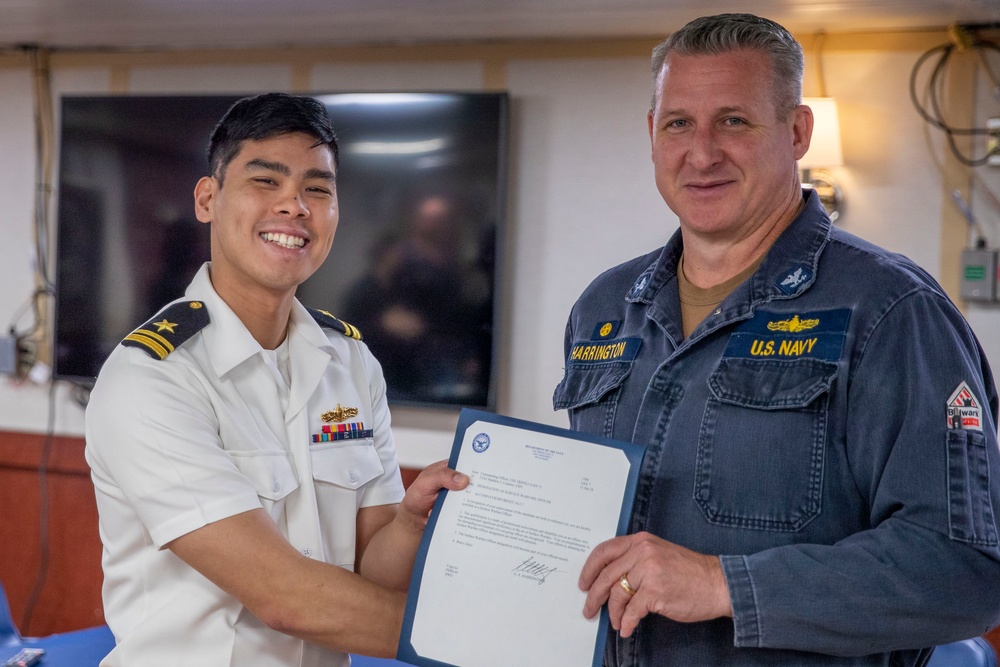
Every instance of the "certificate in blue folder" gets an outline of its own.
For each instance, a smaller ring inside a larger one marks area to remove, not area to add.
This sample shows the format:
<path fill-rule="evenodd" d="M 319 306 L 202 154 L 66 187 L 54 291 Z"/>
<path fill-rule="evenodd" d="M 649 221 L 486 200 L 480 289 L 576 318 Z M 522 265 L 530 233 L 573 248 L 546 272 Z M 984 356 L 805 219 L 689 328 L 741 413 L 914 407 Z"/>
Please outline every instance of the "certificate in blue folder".
<path fill-rule="evenodd" d="M 599 543 L 625 533 L 629 522 L 644 447 L 474 410 L 462 410 L 448 465 L 472 478 L 465 490 L 442 492 L 433 509 L 415 561 L 397 659 L 423 667 L 600 667 L 608 624 L 606 609 L 595 619 L 585 619 L 582 612 L 586 595 L 576 584 L 586 558 Z"/>

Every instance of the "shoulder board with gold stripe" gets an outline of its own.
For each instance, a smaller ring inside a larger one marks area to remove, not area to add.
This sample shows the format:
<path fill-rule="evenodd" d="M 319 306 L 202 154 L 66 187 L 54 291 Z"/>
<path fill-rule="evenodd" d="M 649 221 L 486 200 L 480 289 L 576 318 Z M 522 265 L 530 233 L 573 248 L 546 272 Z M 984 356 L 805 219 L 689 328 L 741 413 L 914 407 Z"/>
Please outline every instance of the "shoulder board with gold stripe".
<path fill-rule="evenodd" d="M 354 326 L 337 318 L 327 311 L 309 308 L 306 309 L 320 326 L 338 331 L 345 336 L 358 340 L 362 340 L 362 336 L 359 330 Z"/>
<path fill-rule="evenodd" d="M 189 301 L 176 303 L 161 311 L 157 315 L 125 337 L 121 345 L 140 348 L 147 352 L 153 358 L 161 360 L 207 325 L 210 320 L 207 310 L 201 301 Z"/>

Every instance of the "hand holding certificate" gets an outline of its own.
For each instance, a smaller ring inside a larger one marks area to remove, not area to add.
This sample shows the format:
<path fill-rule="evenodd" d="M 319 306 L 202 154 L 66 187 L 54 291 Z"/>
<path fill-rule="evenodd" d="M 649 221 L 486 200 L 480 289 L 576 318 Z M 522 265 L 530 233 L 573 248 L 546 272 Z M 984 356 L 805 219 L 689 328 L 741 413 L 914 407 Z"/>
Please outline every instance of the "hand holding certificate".
<path fill-rule="evenodd" d="M 414 568 L 398 657 L 415 665 L 469 667 L 537 667 L 600 665 L 607 625 L 607 613 L 588 621 L 582 612 L 587 595 L 578 588 L 578 579 L 585 559 L 596 545 L 626 531 L 642 454 L 642 447 L 475 411 L 462 410 L 449 465 L 472 479 L 465 491 L 443 493 L 434 507 Z"/>

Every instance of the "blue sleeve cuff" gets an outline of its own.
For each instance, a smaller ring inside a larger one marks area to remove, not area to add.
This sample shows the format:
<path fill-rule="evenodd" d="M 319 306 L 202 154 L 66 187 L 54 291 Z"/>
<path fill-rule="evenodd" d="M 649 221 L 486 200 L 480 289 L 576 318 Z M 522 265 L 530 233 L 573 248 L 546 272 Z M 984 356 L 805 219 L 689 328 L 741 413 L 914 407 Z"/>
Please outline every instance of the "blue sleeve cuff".
<path fill-rule="evenodd" d="M 734 645 L 738 647 L 761 647 L 759 619 L 753 585 L 745 556 L 722 555 L 720 559 L 723 571 L 727 584 L 733 611 L 734 633 Z"/>

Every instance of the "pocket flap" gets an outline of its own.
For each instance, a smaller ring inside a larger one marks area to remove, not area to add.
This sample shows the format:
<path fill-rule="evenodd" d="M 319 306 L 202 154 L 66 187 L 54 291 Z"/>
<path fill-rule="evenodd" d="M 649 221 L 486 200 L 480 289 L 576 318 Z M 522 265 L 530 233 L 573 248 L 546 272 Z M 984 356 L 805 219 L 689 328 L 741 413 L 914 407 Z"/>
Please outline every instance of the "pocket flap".
<path fill-rule="evenodd" d="M 251 451 L 229 451 L 238 469 L 253 483 L 258 496 L 273 501 L 280 500 L 297 488 L 299 484 L 290 456 L 287 452 Z"/>
<path fill-rule="evenodd" d="M 771 410 L 805 407 L 829 389 L 837 374 L 838 364 L 816 359 L 799 359 L 794 361 L 760 360 L 737 358 L 724 358 L 708 381 L 712 392 L 718 400 L 744 407 Z"/>
<path fill-rule="evenodd" d="M 372 441 L 364 440 L 356 443 L 348 444 L 335 443 L 320 445 L 314 445 L 311 449 L 313 476 L 315 480 L 325 482 L 349 489 L 355 490 L 383 474 L 384 468 Z"/>
<path fill-rule="evenodd" d="M 572 366 L 567 367 L 564 378 L 556 388 L 553 395 L 553 405 L 556 410 L 577 408 L 587 404 L 596 403 L 609 392 L 620 386 L 631 370 L 631 364 L 611 364 L 598 366 Z"/>

